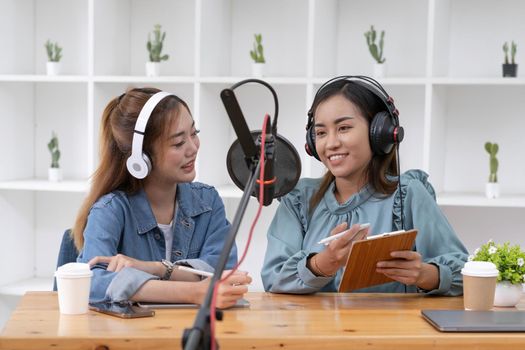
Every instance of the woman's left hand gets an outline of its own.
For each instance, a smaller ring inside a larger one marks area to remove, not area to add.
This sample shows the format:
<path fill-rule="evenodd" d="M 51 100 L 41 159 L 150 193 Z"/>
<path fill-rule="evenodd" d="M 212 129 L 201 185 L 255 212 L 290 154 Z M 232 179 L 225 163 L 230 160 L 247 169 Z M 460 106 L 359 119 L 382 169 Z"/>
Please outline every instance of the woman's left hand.
<path fill-rule="evenodd" d="M 122 254 L 118 254 L 114 256 L 97 256 L 91 259 L 88 263 L 91 267 L 97 264 L 106 264 L 108 265 L 106 269 L 107 271 L 118 272 L 126 267 L 132 267 L 145 272 L 155 275 L 159 276 L 163 274 L 162 266 L 160 262 L 138 260 Z"/>
<path fill-rule="evenodd" d="M 439 272 L 437 267 L 432 264 L 423 263 L 421 255 L 418 252 L 406 250 L 407 251 L 397 251 L 391 252 L 392 260 L 378 262 L 376 271 L 384 274 L 388 277 L 394 280 L 407 285 L 415 285 L 422 289 L 429 290 L 436 289 L 439 285 Z"/>

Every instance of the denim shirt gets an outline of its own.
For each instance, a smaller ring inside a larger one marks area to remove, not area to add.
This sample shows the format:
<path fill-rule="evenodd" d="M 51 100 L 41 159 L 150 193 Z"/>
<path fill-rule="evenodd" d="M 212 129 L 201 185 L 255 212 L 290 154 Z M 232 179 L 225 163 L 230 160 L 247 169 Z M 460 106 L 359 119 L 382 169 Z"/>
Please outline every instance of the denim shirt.
<path fill-rule="evenodd" d="M 369 236 L 402 229 L 401 214 L 401 193 L 403 197 L 404 229 L 418 229 L 415 248 L 421 255 L 423 261 L 437 266 L 439 270 L 439 286 L 426 294 L 451 295 L 461 295 L 463 288 L 461 269 L 467 260 L 468 252 L 436 203 L 434 189 L 427 180 L 428 175 L 418 170 L 411 170 L 401 175 L 400 187 L 391 195 L 378 195 L 368 184 L 359 192 L 350 197 L 346 203 L 338 204 L 334 194 L 334 181 L 330 186 L 314 211 L 310 214 L 309 205 L 310 199 L 319 187 L 321 179 L 301 179 L 294 190 L 283 197 L 268 231 L 268 244 L 261 275 L 265 290 L 277 293 L 292 293 L 303 294 L 319 292 L 336 292 L 343 273 L 342 267 L 333 277 L 315 276 L 306 265 L 308 256 L 325 248 L 316 242 L 327 237 L 332 229 L 343 222 L 347 222 L 349 226 L 358 223 L 370 223 Z M 355 292 L 418 292 L 417 287 L 413 285 L 407 286 L 397 281 L 361 289 Z"/>
<path fill-rule="evenodd" d="M 84 234 L 84 245 L 77 262 L 87 262 L 95 256 L 111 256 L 122 254 L 142 261 L 160 261 L 166 257 L 166 251 L 164 237 L 157 223 L 144 191 L 140 191 L 134 194 L 127 194 L 121 191 L 116 191 L 102 196 L 90 209 Z M 178 184 L 176 198 L 178 207 L 174 219 L 174 232 L 172 250 L 172 262 L 191 266 L 198 269 L 213 272 L 213 268 L 217 263 L 230 227 L 225 215 L 224 205 L 216 190 L 211 186 L 195 182 Z M 159 279 L 159 277 L 131 267 L 127 267 L 118 272 L 107 271 L 105 265 L 97 265 L 92 268 L 94 274 L 91 285 L 90 301 L 127 301 L 148 280 Z M 232 268 L 237 260 L 237 247 L 233 246 L 226 268 Z"/>

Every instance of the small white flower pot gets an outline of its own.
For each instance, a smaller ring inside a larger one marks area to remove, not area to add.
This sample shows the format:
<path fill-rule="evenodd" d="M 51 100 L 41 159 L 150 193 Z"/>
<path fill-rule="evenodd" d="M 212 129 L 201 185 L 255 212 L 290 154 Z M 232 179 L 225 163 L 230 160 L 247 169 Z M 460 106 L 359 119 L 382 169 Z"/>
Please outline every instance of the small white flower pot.
<path fill-rule="evenodd" d="M 512 307 L 516 306 L 519 302 L 522 296 L 523 288 L 521 284 L 512 284 L 508 281 L 502 281 L 497 283 L 495 292 L 494 301 L 494 306 L 501 307 Z"/>
<path fill-rule="evenodd" d="M 252 63 L 252 76 L 258 78 L 264 77 L 265 63 L 254 63 L 256 62 Z"/>
<path fill-rule="evenodd" d="M 386 63 L 378 64 L 380 63 L 375 63 L 374 66 L 373 77 L 376 78 L 384 78 L 386 75 L 386 69 L 387 71 Z"/>
<path fill-rule="evenodd" d="M 61 66 L 60 62 L 53 62 L 49 61 L 47 62 L 46 63 L 46 71 L 47 75 L 52 76 L 54 76 L 59 75 L 61 70 Z"/>
<path fill-rule="evenodd" d="M 492 199 L 497 198 L 500 196 L 500 192 L 499 183 L 486 183 L 486 189 L 485 187 L 486 196 L 487 198 L 491 198 Z"/>
<path fill-rule="evenodd" d="M 159 76 L 160 74 L 160 62 L 146 62 L 146 76 L 153 77 Z"/>
<path fill-rule="evenodd" d="M 53 182 L 57 182 L 62 180 L 62 169 L 60 168 L 48 168 L 48 180 Z"/>

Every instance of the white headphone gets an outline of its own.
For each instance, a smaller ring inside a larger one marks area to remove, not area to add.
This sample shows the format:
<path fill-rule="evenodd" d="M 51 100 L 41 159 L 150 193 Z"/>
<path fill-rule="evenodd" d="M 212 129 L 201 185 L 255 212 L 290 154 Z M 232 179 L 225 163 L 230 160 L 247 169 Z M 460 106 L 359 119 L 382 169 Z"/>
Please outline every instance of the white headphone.
<path fill-rule="evenodd" d="M 168 96 L 177 96 L 171 93 L 162 91 L 156 93 L 150 97 L 141 110 L 137 119 L 135 126 L 132 143 L 132 152 L 126 163 L 128 171 L 132 176 L 138 179 L 143 179 L 149 174 L 152 168 L 151 160 L 149 158 L 142 150 L 145 130 L 149 119 L 153 110 L 161 100 Z"/>

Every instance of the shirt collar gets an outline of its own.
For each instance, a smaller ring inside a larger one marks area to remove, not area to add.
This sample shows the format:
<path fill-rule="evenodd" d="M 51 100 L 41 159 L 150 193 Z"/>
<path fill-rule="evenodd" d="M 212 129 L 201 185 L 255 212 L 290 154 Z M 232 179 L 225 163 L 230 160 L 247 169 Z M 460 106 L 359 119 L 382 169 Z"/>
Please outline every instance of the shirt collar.
<path fill-rule="evenodd" d="M 335 181 L 332 181 L 324 195 L 323 199 L 327 207 L 332 213 L 336 214 L 340 214 L 345 213 L 354 209 L 358 207 L 367 201 L 374 193 L 374 192 L 370 184 L 365 185 L 360 191 L 352 195 L 345 203 L 339 204 L 335 196 Z"/>

